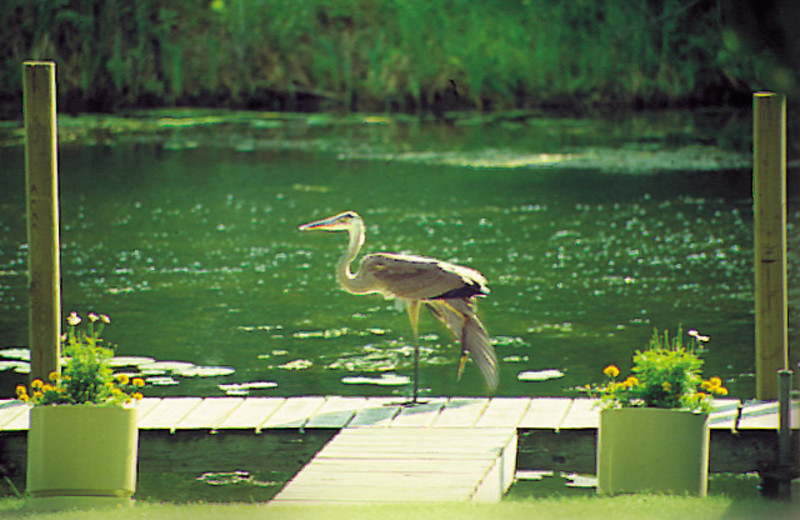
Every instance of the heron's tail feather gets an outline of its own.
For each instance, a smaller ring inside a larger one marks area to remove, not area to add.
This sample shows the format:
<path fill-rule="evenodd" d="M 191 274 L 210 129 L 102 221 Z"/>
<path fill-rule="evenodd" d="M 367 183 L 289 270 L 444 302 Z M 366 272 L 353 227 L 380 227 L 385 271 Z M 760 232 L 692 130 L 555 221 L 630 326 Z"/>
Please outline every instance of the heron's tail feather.
<path fill-rule="evenodd" d="M 475 362 L 482 374 L 487 385 L 490 390 L 496 389 L 499 380 L 497 356 L 488 333 L 476 314 L 474 301 L 470 299 L 448 299 L 444 300 L 425 300 L 426 305 L 431 311 L 461 343 L 462 351 L 469 354 Z"/>

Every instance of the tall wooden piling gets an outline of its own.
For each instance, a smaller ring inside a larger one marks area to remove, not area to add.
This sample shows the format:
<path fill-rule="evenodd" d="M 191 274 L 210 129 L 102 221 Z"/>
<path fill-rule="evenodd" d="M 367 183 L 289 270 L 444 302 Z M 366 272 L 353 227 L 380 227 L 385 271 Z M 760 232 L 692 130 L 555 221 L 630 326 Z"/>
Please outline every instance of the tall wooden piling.
<path fill-rule="evenodd" d="M 53 62 L 28 61 L 23 66 L 24 113 L 25 129 L 25 151 L 29 285 L 29 345 L 31 353 L 31 381 L 36 378 L 45 380 L 50 372 L 59 370 L 60 346 L 60 317 L 61 313 L 60 286 L 58 188 L 57 173 L 57 140 L 55 66 Z"/>
<path fill-rule="evenodd" d="M 753 175 L 755 255 L 755 316 L 756 366 L 756 395 L 759 400 L 777 399 L 778 387 L 777 372 L 788 368 L 788 310 L 786 224 L 786 102 L 784 96 L 768 92 L 754 93 L 754 170 Z"/>

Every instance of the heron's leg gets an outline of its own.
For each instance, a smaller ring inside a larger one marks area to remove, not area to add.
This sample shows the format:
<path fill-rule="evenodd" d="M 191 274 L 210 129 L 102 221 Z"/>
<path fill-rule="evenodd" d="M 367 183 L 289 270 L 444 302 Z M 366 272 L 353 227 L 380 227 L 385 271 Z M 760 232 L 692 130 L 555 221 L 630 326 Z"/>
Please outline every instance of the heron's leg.
<path fill-rule="evenodd" d="M 413 394 L 411 404 L 417 404 L 418 400 L 418 386 L 419 364 L 419 345 L 418 330 L 419 312 L 420 304 L 419 300 L 411 300 L 407 302 L 407 310 L 414 338 L 414 371 Z"/>

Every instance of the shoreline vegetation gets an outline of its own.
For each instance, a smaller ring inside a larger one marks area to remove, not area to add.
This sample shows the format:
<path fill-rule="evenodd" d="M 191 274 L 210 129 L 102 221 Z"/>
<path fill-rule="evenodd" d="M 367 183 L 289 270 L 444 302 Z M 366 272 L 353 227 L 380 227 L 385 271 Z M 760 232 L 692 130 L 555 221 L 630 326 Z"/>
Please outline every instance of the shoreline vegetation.
<path fill-rule="evenodd" d="M 251 110 L 425 112 L 440 118 L 454 110 L 554 109 L 572 111 L 606 107 L 655 108 L 749 104 L 752 90 L 771 86 L 760 79 L 770 77 L 767 63 L 739 44 L 723 3 L 718 0 L 651 0 L 643 3 L 603 0 L 478 2 L 466 0 L 300 0 L 288 3 L 278 0 L 83 0 L 4 0 L 0 5 L 4 28 L 0 43 L 0 119 L 21 118 L 21 62 L 32 58 L 57 62 L 59 109 L 66 112 L 115 112 L 126 109 L 189 106 Z"/>

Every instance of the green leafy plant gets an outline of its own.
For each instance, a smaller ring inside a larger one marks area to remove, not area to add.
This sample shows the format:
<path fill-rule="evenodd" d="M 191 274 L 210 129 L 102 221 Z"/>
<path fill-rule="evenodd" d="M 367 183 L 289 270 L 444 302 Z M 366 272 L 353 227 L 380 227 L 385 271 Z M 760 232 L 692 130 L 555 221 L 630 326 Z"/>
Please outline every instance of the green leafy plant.
<path fill-rule="evenodd" d="M 84 320 L 73 311 L 67 318 L 67 333 L 62 337 L 63 351 L 67 359 L 62 372 L 55 371 L 50 373 L 46 382 L 38 378 L 31 382 L 30 390 L 24 385 L 18 385 L 16 389 L 17 396 L 20 400 L 37 405 L 72 404 L 123 405 L 142 398 L 141 390 L 146 384 L 141 378 L 131 378 L 125 374 L 115 374 L 108 363 L 113 356 L 113 349 L 102 344 L 101 333 L 110 320 L 106 315 L 89 313 L 85 327 L 80 326 Z"/>
<path fill-rule="evenodd" d="M 695 330 L 688 331 L 689 343 L 684 345 L 682 328 L 679 327 L 677 335 L 671 339 L 667 330 L 660 334 L 656 328 L 651 338 L 647 349 L 636 351 L 633 357 L 633 364 L 630 375 L 624 380 L 619 380 L 620 370 L 616 365 L 609 365 L 603 370 L 606 380 L 603 384 L 584 387 L 591 397 L 600 397 L 601 406 L 606 409 L 628 407 L 646 407 L 689 410 L 700 413 L 707 413 L 711 411 L 714 396 L 724 396 L 729 393 L 718 376 L 704 380 L 701 376 L 703 361 L 700 357 L 709 338 L 700 334 Z"/>

